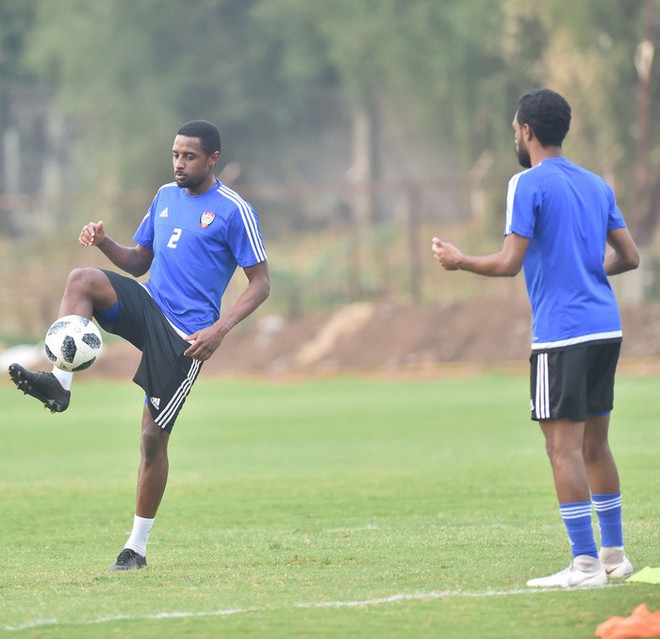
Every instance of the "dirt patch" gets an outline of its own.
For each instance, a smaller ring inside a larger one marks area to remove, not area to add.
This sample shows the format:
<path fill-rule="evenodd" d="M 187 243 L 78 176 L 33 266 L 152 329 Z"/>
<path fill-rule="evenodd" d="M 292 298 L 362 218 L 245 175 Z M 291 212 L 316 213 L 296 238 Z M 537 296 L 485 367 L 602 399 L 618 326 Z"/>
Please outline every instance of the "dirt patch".
<path fill-rule="evenodd" d="M 430 370 L 446 364 L 460 363 L 475 365 L 526 363 L 529 356 L 531 316 L 526 300 L 488 299 L 479 301 L 423 306 L 395 304 L 364 304 L 347 306 L 333 313 L 289 321 L 273 316 L 258 317 L 249 325 L 236 327 L 213 358 L 205 363 L 204 374 L 239 372 L 251 374 L 282 375 L 347 371 L 387 371 L 392 372 Z M 660 303 L 622 309 L 624 329 L 623 358 L 647 360 L 660 357 Z M 97 373 L 132 376 L 140 356 L 134 347 L 120 340 L 108 344 L 103 356 L 93 369 Z"/>

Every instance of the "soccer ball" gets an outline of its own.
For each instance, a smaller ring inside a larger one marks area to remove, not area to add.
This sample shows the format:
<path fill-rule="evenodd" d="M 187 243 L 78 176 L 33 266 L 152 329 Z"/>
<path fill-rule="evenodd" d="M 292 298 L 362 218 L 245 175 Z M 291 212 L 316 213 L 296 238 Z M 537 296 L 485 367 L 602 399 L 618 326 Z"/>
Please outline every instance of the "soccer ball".
<path fill-rule="evenodd" d="M 102 349 L 102 340 L 100 332 L 94 323 L 86 317 L 75 315 L 69 315 L 60 318 L 53 323 L 47 332 L 45 339 L 45 351 L 48 358 L 55 366 L 65 371 L 74 372 L 85 370 L 94 364 Z"/>

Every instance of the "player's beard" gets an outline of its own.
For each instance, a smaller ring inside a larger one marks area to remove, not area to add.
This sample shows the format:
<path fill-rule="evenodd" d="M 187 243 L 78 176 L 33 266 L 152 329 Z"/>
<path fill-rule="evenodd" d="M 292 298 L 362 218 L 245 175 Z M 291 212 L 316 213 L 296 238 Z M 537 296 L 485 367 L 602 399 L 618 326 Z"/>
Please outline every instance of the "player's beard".
<path fill-rule="evenodd" d="M 527 148 L 523 143 L 516 140 L 515 147 L 515 152 L 518 159 L 520 165 L 524 168 L 531 168 L 531 158 Z"/>
<path fill-rule="evenodd" d="M 179 188 L 194 188 L 200 185 L 204 180 L 204 178 L 198 178 L 196 179 L 189 176 L 185 175 L 183 180 L 178 180 L 175 173 L 175 179 L 176 183 Z"/>

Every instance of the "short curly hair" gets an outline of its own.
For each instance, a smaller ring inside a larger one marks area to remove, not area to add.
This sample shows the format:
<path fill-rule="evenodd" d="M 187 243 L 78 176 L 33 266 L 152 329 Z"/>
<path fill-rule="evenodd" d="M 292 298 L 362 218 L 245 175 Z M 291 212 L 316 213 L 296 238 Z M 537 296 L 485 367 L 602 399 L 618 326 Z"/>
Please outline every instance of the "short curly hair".
<path fill-rule="evenodd" d="M 213 123 L 203 120 L 193 120 L 181 126 L 176 135 L 199 138 L 200 140 L 202 149 L 207 157 L 216 151 L 221 151 L 221 140 L 219 130 Z"/>
<path fill-rule="evenodd" d="M 519 97 L 516 118 L 520 125 L 528 124 L 531 128 L 543 147 L 554 146 L 560 147 L 570 127 L 571 117 L 571 108 L 565 98 L 550 89 L 542 88 L 527 93 Z"/>

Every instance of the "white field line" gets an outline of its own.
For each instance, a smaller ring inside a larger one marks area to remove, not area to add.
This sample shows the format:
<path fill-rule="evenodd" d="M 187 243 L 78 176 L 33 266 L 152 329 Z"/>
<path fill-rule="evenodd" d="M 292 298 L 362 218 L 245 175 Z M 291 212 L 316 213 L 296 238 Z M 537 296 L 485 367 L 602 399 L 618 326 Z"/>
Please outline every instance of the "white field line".
<path fill-rule="evenodd" d="M 337 601 L 303 602 L 293 604 L 290 609 L 352 608 L 359 607 L 376 606 L 406 601 L 417 601 L 459 598 L 479 598 L 542 594 L 550 592 L 570 592 L 559 588 L 525 588 L 508 590 L 489 590 L 478 592 L 448 591 L 436 591 L 416 593 L 406 593 L 396 594 L 385 597 L 351 601 Z M 109 616 L 86 620 L 71 622 L 61 622 L 53 618 L 33 620 L 15 625 L 4 625 L 4 631 L 18 631 L 31 628 L 50 626 L 69 625 L 77 626 L 94 625 L 122 621 L 158 620 L 192 618 L 218 617 L 252 613 L 261 613 L 288 609 L 284 607 L 249 607 L 198 612 L 174 611 L 132 616 L 128 615 Z M 611 584 L 608 588 L 624 586 L 627 584 Z"/>

